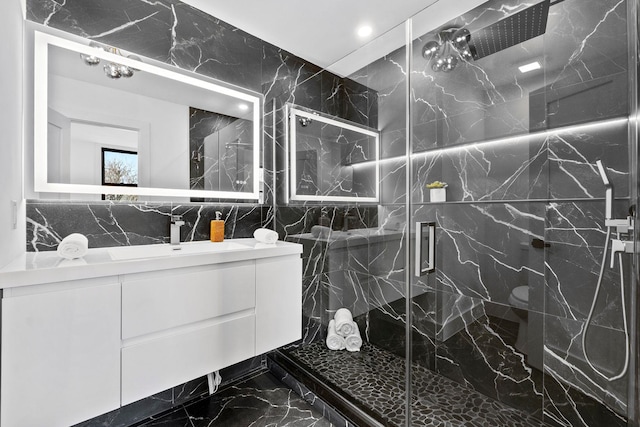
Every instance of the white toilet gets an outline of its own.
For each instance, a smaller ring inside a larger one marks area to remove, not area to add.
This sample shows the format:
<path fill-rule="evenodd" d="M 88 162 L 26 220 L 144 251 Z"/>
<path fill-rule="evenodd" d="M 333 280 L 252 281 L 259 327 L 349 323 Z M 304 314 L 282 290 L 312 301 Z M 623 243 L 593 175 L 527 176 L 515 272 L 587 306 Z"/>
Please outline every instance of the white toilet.
<path fill-rule="evenodd" d="M 529 286 L 520 286 L 513 289 L 508 299 L 508 301 L 514 312 L 519 317 L 519 328 L 515 346 L 516 349 L 526 355 L 527 353 L 527 349 L 528 313 L 529 291 Z"/>

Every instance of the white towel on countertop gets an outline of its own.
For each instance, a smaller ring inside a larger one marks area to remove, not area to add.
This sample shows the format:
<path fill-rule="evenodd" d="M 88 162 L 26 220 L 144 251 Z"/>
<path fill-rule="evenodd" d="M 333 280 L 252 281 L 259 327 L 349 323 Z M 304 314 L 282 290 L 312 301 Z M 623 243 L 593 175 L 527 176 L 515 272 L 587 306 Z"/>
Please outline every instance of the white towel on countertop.
<path fill-rule="evenodd" d="M 334 318 L 335 320 L 335 325 L 336 331 L 340 336 L 345 337 L 351 335 L 355 331 L 356 327 L 351 313 L 347 308 L 341 308 L 336 311 Z"/>
<path fill-rule="evenodd" d="M 254 237 L 258 242 L 268 244 L 275 244 L 279 237 L 277 232 L 264 228 L 259 228 L 254 231 Z"/>
<path fill-rule="evenodd" d="M 328 328 L 326 342 L 327 347 L 331 350 L 343 350 L 346 346 L 345 339 L 337 334 L 335 328 L 335 320 L 332 319 L 329 323 Z"/>
<path fill-rule="evenodd" d="M 360 351 L 363 342 L 360 334 L 358 325 L 354 322 L 355 331 L 351 334 L 345 338 L 345 347 L 347 351 L 351 352 L 355 352 Z"/>
<path fill-rule="evenodd" d="M 62 240 L 58 246 L 57 250 L 57 254 L 62 258 L 67 259 L 75 259 L 83 257 L 87 253 L 88 247 L 88 239 L 83 235 L 79 233 L 74 233 L 69 235 Z"/>

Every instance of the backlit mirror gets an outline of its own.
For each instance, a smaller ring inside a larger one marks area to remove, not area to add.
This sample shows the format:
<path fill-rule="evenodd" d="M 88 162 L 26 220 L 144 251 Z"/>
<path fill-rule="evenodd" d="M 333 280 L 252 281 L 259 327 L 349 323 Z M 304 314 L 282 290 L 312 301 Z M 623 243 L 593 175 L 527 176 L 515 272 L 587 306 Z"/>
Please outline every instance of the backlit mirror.
<path fill-rule="evenodd" d="M 291 201 L 332 201 L 355 202 L 377 202 L 379 198 L 379 132 L 374 129 L 333 117 L 305 108 L 289 105 L 287 114 L 289 138 L 288 160 L 289 170 L 289 196 Z"/>
<path fill-rule="evenodd" d="M 260 195 L 259 166 L 262 98 L 259 94 L 136 56 L 118 49 L 93 42 L 89 45 L 36 32 L 34 66 L 35 81 L 34 132 L 34 192 L 85 194 L 89 198 L 138 200 L 142 196 L 181 197 L 201 200 L 214 199 L 258 200 Z"/>

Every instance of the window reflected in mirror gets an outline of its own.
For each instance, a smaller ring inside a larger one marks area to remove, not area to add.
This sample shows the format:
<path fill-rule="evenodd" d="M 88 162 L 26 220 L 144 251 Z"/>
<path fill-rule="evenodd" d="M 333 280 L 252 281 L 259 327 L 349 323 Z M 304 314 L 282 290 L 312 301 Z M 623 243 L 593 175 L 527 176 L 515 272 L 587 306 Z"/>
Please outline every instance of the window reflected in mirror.
<path fill-rule="evenodd" d="M 102 175 L 102 185 L 117 186 L 134 187 L 138 187 L 138 153 L 134 151 L 119 150 L 115 149 L 102 147 L 101 165 Z M 110 194 L 102 196 L 103 200 L 116 200 L 137 201 L 138 197 L 135 195 Z"/>

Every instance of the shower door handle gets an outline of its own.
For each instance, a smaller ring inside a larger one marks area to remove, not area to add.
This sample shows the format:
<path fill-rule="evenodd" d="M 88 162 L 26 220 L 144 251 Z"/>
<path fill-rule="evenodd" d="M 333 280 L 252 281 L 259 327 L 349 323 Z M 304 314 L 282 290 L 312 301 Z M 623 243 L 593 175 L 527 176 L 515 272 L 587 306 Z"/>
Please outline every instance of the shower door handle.
<path fill-rule="evenodd" d="M 415 241 L 415 276 L 420 277 L 428 273 L 435 271 L 435 222 L 416 222 Z"/>

